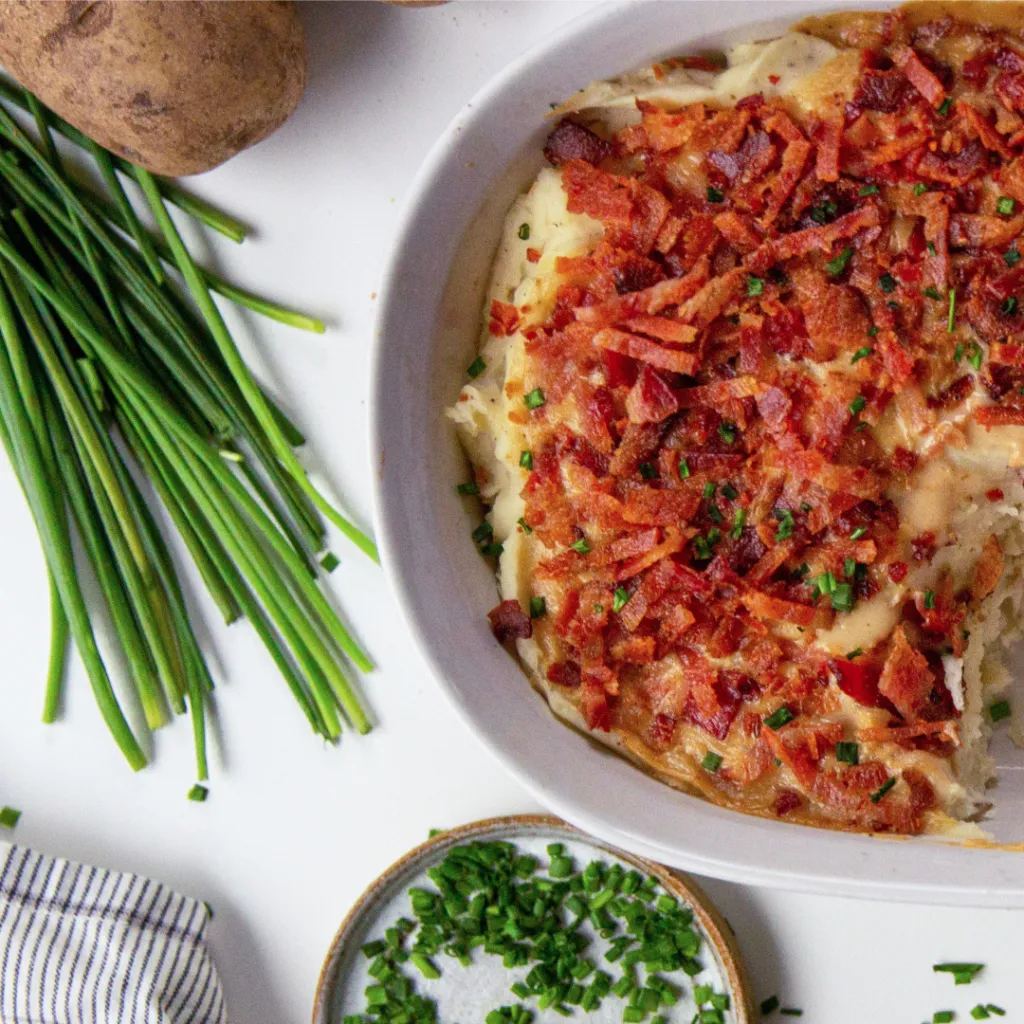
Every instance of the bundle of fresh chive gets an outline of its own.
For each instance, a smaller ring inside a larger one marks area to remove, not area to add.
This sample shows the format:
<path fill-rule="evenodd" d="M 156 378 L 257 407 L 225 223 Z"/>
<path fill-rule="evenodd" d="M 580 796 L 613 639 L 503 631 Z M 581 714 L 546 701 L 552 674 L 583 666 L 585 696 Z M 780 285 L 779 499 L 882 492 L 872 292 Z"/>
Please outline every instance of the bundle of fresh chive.
<path fill-rule="evenodd" d="M 84 599 L 71 539 L 77 531 L 149 729 L 163 727 L 171 713 L 191 712 L 199 780 L 207 779 L 204 702 L 213 682 L 193 630 L 168 546 L 135 478 L 140 470 L 156 492 L 226 622 L 248 617 L 315 732 L 330 741 L 339 737 L 343 717 L 362 733 L 370 724 L 350 681 L 349 665 L 366 672 L 373 667 L 318 587 L 318 557 L 328 570 L 337 562 L 325 549 L 324 515 L 364 552 L 376 559 L 373 542 L 336 511 L 311 484 L 293 450 L 304 438 L 252 378 L 211 296 L 211 291 L 290 325 L 321 332 L 324 325 L 229 285 L 194 263 L 164 205 L 167 201 L 238 242 L 245 236 L 241 225 L 186 193 L 105 151 L 15 85 L 0 81 L 0 97 L 32 114 L 39 134 L 32 134 L 0 104 L 0 435 L 32 511 L 50 575 L 52 640 L 43 716 L 48 723 L 59 713 L 67 640 L 74 639 L 105 722 L 133 770 L 147 761 L 119 703 L 94 634 L 95 612 Z M 55 129 L 95 160 L 108 194 L 103 196 L 67 173 L 51 133 Z M 118 174 L 136 180 L 159 229 L 159 236 L 143 228 Z M 180 273 L 194 305 L 168 280 L 160 261 Z"/>

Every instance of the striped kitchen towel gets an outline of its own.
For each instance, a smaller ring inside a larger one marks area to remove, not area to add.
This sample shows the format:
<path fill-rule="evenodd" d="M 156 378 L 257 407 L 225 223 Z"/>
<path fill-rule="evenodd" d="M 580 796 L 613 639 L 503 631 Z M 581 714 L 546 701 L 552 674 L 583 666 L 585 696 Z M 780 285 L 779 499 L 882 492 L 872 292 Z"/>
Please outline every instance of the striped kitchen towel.
<path fill-rule="evenodd" d="M 36 853 L 23 847 L 0 844 L 0 1023 L 11 1024 L 225 1024 L 224 995 L 206 945 L 206 932 L 211 916 L 205 905 L 144 877 L 99 869 Z"/>

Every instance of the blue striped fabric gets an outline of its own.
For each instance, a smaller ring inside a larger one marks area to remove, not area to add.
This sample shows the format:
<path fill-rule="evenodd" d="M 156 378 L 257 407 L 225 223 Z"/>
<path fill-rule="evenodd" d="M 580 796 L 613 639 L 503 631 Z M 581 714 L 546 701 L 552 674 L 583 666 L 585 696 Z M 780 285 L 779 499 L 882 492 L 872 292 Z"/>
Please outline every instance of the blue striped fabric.
<path fill-rule="evenodd" d="M 211 915 L 205 905 L 144 877 L 98 869 L 38 854 L 22 846 L 0 847 L 0 1022 L 11 1024 L 226 1024 L 223 992 L 204 940 Z"/>

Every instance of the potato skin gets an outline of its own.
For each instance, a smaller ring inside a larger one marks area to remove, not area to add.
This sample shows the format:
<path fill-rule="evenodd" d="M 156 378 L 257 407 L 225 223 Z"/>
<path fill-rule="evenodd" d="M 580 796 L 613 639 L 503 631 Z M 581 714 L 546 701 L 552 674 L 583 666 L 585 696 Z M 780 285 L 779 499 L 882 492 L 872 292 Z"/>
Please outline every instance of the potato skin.
<path fill-rule="evenodd" d="M 292 2 L 179 0 L 68 2 L 64 0 L 0 0 L 0 63 L 46 105 L 103 146 L 152 171 L 171 176 L 190 175 L 210 169 L 275 131 L 297 106 L 306 83 L 306 58 L 304 34 Z"/>

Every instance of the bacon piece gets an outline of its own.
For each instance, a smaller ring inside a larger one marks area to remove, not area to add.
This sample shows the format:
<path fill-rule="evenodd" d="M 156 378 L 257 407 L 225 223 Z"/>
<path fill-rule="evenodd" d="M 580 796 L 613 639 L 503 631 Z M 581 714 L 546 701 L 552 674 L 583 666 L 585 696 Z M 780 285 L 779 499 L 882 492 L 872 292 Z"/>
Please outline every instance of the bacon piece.
<path fill-rule="evenodd" d="M 1008 219 L 994 216 L 975 214 L 955 213 L 950 216 L 949 245 L 955 248 L 979 248 L 1006 247 L 1024 230 L 1024 214 Z"/>
<path fill-rule="evenodd" d="M 553 683 L 571 689 L 579 687 L 581 683 L 581 675 L 580 666 L 574 662 L 568 661 L 555 663 L 548 668 L 546 674 L 548 680 Z"/>
<path fill-rule="evenodd" d="M 999 133 L 988 121 L 983 113 L 973 106 L 961 100 L 956 103 L 955 107 L 956 111 L 971 127 L 978 139 L 986 149 L 996 153 L 1005 160 L 1010 161 L 1014 156 L 1013 152 L 1006 144 L 1003 138 Z"/>
<path fill-rule="evenodd" d="M 883 483 L 878 475 L 862 466 L 845 466 L 829 463 L 819 451 L 796 450 L 776 453 L 774 459 L 799 479 L 815 483 L 829 491 L 848 493 L 863 499 L 877 499 L 881 495 Z"/>
<path fill-rule="evenodd" d="M 929 707 L 931 694 L 935 684 L 935 678 L 924 655 L 910 645 L 904 628 L 901 624 L 894 632 L 891 647 L 879 681 L 879 693 L 887 698 L 906 719 L 915 720 L 922 717 Z"/>
<path fill-rule="evenodd" d="M 987 429 L 997 426 L 1012 425 L 1024 425 L 1024 408 L 1017 408 L 993 405 L 978 408 L 974 413 L 975 422 Z"/>
<path fill-rule="evenodd" d="M 668 557 L 681 551 L 689 537 L 694 531 L 686 532 L 670 527 L 666 531 L 664 540 L 649 550 L 638 554 L 623 563 L 616 572 L 616 580 L 623 581 L 637 575 L 653 565 Z"/>
<path fill-rule="evenodd" d="M 507 600 L 502 602 L 488 613 L 492 631 L 499 642 L 503 644 L 519 639 L 529 639 L 532 635 L 532 623 L 530 619 L 523 611 L 518 601 L 514 600 Z"/>
<path fill-rule="evenodd" d="M 656 314 L 671 306 L 681 305 L 697 293 L 708 280 L 710 269 L 708 259 L 702 258 L 686 276 L 663 281 L 639 291 L 615 296 L 596 305 L 577 308 L 575 312 L 580 321 L 599 327 L 612 325 L 641 314 Z"/>
<path fill-rule="evenodd" d="M 757 618 L 782 621 L 805 627 L 815 624 L 820 615 L 816 608 L 780 598 L 775 597 L 760 591 L 750 591 L 741 595 L 741 602 Z"/>
<path fill-rule="evenodd" d="M 701 670 L 692 680 L 682 715 L 683 719 L 693 724 L 720 740 L 725 740 L 742 704 L 740 699 L 724 685 L 719 675 L 708 667 Z"/>
<path fill-rule="evenodd" d="M 858 741 L 881 743 L 890 742 L 910 746 L 913 740 L 933 736 L 940 736 L 958 748 L 961 744 L 959 729 L 956 722 L 949 720 L 933 722 L 921 722 L 910 725 L 859 728 L 856 733 Z"/>
<path fill-rule="evenodd" d="M 745 252 L 752 251 L 760 244 L 761 238 L 736 211 L 727 211 L 714 217 L 715 226 L 729 244 Z"/>
<path fill-rule="evenodd" d="M 655 638 L 651 636 L 632 636 L 611 645 L 610 654 L 614 660 L 628 664 L 639 665 L 650 664 L 655 658 Z"/>
<path fill-rule="evenodd" d="M 695 617 L 686 605 L 680 602 L 674 605 L 662 619 L 659 630 L 659 638 L 666 647 L 671 648 L 675 646 L 681 638 L 695 621 Z"/>
<path fill-rule="evenodd" d="M 949 185 L 956 188 L 963 186 L 987 167 L 988 163 L 987 153 L 981 142 L 976 139 L 969 142 L 954 156 L 945 158 L 936 153 L 928 152 L 917 165 L 916 172 L 920 177 Z"/>
<path fill-rule="evenodd" d="M 544 147 L 544 156 L 552 164 L 557 167 L 571 160 L 581 159 L 595 166 L 611 154 L 611 146 L 588 128 L 571 120 L 563 119 L 551 132 Z"/>
<path fill-rule="evenodd" d="M 697 406 L 720 408 L 724 402 L 731 400 L 740 400 L 758 395 L 762 386 L 752 375 L 728 379 L 711 384 L 685 388 L 676 393 L 679 401 L 680 408 L 690 408 Z"/>
<path fill-rule="evenodd" d="M 841 113 L 835 112 L 818 124 L 812 136 L 817 145 L 815 172 L 817 179 L 824 182 L 834 182 L 839 179 L 840 167 L 840 149 L 843 126 L 843 119 Z"/>
<path fill-rule="evenodd" d="M 599 730 L 609 732 L 611 728 L 611 712 L 606 693 L 601 683 L 588 679 L 582 685 L 581 694 L 580 709 L 587 727 L 592 731 Z"/>
<path fill-rule="evenodd" d="M 657 452 L 662 437 L 663 429 L 660 424 L 650 423 L 641 424 L 631 423 L 626 427 L 620 443 L 613 456 L 609 466 L 610 475 L 617 477 L 627 477 L 636 472 L 640 464 L 646 461 Z"/>
<path fill-rule="evenodd" d="M 607 349 L 638 360 L 660 369 L 687 375 L 692 375 L 700 362 L 697 355 L 667 347 L 642 335 L 629 333 L 613 328 L 604 328 L 594 336 L 593 343 L 596 347 Z M 688 340 L 692 341 L 696 334 L 694 328 L 689 328 L 691 336 Z"/>
<path fill-rule="evenodd" d="M 991 358 L 998 364 L 1014 366 L 1024 366 L 1024 345 L 1018 344 L 997 344 L 991 351 Z"/>
<path fill-rule="evenodd" d="M 652 528 L 631 533 L 617 539 L 592 552 L 589 561 L 593 565 L 602 566 L 633 558 L 648 552 L 657 546 L 661 538 L 661 532 L 656 526 Z"/>
<path fill-rule="evenodd" d="M 659 423 L 666 419 L 680 408 L 679 399 L 676 392 L 671 389 L 661 376 L 645 363 L 642 367 L 636 382 L 628 394 L 626 401 L 626 410 L 631 423 Z"/>
<path fill-rule="evenodd" d="M 492 300 L 490 311 L 489 333 L 498 337 L 510 336 L 514 334 L 520 320 L 520 311 L 516 306 L 496 300 Z"/>
<path fill-rule="evenodd" d="M 863 230 L 878 226 L 880 222 L 879 208 L 873 204 L 867 204 L 836 219 L 833 223 L 790 233 L 768 241 L 747 257 L 746 264 L 756 272 L 763 272 L 776 263 L 808 254 L 813 251 L 828 250 L 836 241 L 852 238 Z"/>
<path fill-rule="evenodd" d="M 866 761 L 856 765 L 847 765 L 826 771 L 820 771 L 815 778 L 811 787 L 811 794 L 813 798 L 826 806 L 846 812 L 847 816 L 855 819 L 856 811 L 872 809 L 870 798 L 890 777 L 884 764 L 878 761 Z"/>
<path fill-rule="evenodd" d="M 991 595 L 995 590 L 1002 576 L 1005 565 L 1003 552 L 998 540 L 994 535 L 990 535 L 985 541 L 981 555 L 975 568 L 971 588 L 972 597 L 979 601 Z"/>
<path fill-rule="evenodd" d="M 910 85 L 905 76 L 896 70 L 884 71 L 869 68 L 862 72 L 852 104 L 856 110 L 872 110 L 887 113 L 893 113 L 903 108 L 910 91 Z"/>
<path fill-rule="evenodd" d="M 698 329 L 703 329 L 719 316 L 729 301 L 739 292 L 745 277 L 743 268 L 737 268 L 711 279 L 690 299 L 678 310 L 679 319 L 685 323 L 692 324 Z"/>
<path fill-rule="evenodd" d="M 811 787 L 819 771 L 820 760 L 835 747 L 836 743 L 842 739 L 844 732 L 843 724 L 836 722 L 810 727 L 791 725 L 779 731 L 767 729 L 763 733 L 775 756 L 791 770 L 802 787 Z"/>
<path fill-rule="evenodd" d="M 629 523 L 663 525 L 679 525 L 688 521 L 695 515 L 700 504 L 700 492 L 690 488 L 658 489 L 651 487 L 639 487 L 632 490 L 627 494 L 624 505 L 624 517 Z"/>
<path fill-rule="evenodd" d="M 929 68 L 927 68 L 915 51 L 906 46 L 898 46 L 892 55 L 895 64 L 914 87 L 933 108 L 939 108 L 946 98 L 946 91 L 941 82 Z"/>
<path fill-rule="evenodd" d="M 1024 111 L 1024 74 L 1003 71 L 997 77 L 994 84 L 994 92 L 1006 109 L 1012 112 Z"/>
<path fill-rule="evenodd" d="M 823 500 L 816 502 L 807 519 L 807 527 L 810 533 L 817 534 L 829 526 L 845 513 L 859 504 L 863 499 L 857 495 L 842 492 L 829 494 Z"/>
<path fill-rule="evenodd" d="M 745 582 L 754 586 L 758 586 L 768 581 L 774 574 L 794 553 L 796 549 L 796 543 L 792 540 L 785 540 L 768 549 L 748 572 L 745 577 Z"/>
<path fill-rule="evenodd" d="M 878 146 L 863 157 L 868 168 L 880 168 L 887 164 L 903 159 L 911 154 L 920 147 L 926 144 L 929 138 L 928 133 L 922 130 L 914 131 Z"/>
<path fill-rule="evenodd" d="M 854 351 L 860 348 L 872 324 L 859 291 L 848 285 L 831 283 L 821 271 L 804 268 L 794 272 L 791 276 L 804 316 L 807 333 L 811 341 L 815 359 L 826 361 L 834 357 L 837 349 Z"/>
<path fill-rule="evenodd" d="M 617 176 L 597 169 L 582 159 L 570 159 L 562 167 L 562 186 L 567 196 L 567 209 L 573 213 L 583 213 L 601 221 L 605 226 L 618 231 L 629 231 L 634 209 L 632 179 Z"/>
<path fill-rule="evenodd" d="M 642 314 L 624 321 L 622 326 L 632 332 L 643 334 L 661 341 L 676 344 L 691 344 L 696 338 L 697 333 L 696 329 L 664 316 L 655 316 Z"/>
<path fill-rule="evenodd" d="M 760 219 L 760 224 L 766 228 L 773 224 L 799 181 L 812 148 L 799 129 L 783 111 L 775 110 L 764 121 L 765 127 L 780 134 L 787 142 L 779 171 L 772 189 L 767 209 Z"/>
<path fill-rule="evenodd" d="M 829 666 L 835 677 L 839 689 L 861 705 L 872 707 L 884 706 L 879 689 L 880 668 L 865 659 L 852 660 L 837 658 L 829 661 Z"/>
<path fill-rule="evenodd" d="M 778 817 L 782 817 L 801 806 L 804 799 L 796 791 L 784 788 L 778 791 L 773 805 L 775 813 Z"/>
<path fill-rule="evenodd" d="M 672 588 L 678 585 L 681 578 L 681 568 L 668 560 L 662 560 L 646 572 L 627 603 L 623 607 L 619 614 L 619 620 L 624 628 L 632 632 L 638 628 L 645 617 L 650 606 L 660 599 Z"/>

